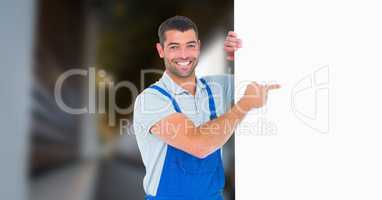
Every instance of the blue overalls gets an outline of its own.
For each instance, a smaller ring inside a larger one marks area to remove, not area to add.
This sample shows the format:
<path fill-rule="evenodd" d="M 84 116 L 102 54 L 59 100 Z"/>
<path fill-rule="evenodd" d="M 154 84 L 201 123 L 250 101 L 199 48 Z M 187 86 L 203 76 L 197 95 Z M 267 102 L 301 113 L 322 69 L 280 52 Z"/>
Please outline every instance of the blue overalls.
<path fill-rule="evenodd" d="M 221 155 L 221 149 L 219 149 L 209 155 L 205 158 L 201 159 L 174 147 L 168 145 L 165 159 L 156 196 L 146 195 L 145 200 L 223 200 L 222 193 L 225 182 L 224 172 Z M 200 79 L 202 83 L 206 86 L 209 100 L 210 120 L 217 118 L 213 95 L 211 90 L 207 83 L 204 79 Z M 156 85 L 152 85 L 150 88 L 155 89 L 165 96 L 170 99 L 176 112 L 181 113 L 181 110 L 175 99 L 164 89 Z"/>

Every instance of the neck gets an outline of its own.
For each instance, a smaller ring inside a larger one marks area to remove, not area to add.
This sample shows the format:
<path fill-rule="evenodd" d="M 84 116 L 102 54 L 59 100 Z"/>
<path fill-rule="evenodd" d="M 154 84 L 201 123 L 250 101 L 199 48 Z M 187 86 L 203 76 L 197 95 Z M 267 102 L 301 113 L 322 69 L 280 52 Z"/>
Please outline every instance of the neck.
<path fill-rule="evenodd" d="M 188 77 L 180 77 L 173 74 L 167 70 L 166 71 L 166 72 L 174 82 L 184 89 L 189 92 L 193 95 L 195 94 L 196 90 L 196 78 L 195 73 Z"/>

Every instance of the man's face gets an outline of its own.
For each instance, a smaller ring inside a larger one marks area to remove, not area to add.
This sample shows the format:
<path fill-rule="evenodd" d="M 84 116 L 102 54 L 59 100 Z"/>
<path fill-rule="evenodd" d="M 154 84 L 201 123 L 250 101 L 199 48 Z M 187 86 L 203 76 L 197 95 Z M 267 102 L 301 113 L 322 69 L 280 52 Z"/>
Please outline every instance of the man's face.
<path fill-rule="evenodd" d="M 183 32 L 176 30 L 170 30 L 165 32 L 165 39 L 163 47 L 158 43 L 157 48 L 160 57 L 164 59 L 165 65 L 167 70 L 174 75 L 179 77 L 186 78 L 193 75 L 194 71 L 199 59 L 200 49 L 200 42 L 198 39 L 194 30 L 192 29 Z"/>

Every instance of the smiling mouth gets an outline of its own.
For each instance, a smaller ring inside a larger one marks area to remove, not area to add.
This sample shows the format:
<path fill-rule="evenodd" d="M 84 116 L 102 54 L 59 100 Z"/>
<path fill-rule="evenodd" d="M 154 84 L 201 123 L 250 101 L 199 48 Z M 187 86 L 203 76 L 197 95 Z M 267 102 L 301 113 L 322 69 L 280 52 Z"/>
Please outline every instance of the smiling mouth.
<path fill-rule="evenodd" d="M 175 62 L 177 65 L 185 67 L 191 64 L 192 61 L 183 61 L 179 62 Z"/>

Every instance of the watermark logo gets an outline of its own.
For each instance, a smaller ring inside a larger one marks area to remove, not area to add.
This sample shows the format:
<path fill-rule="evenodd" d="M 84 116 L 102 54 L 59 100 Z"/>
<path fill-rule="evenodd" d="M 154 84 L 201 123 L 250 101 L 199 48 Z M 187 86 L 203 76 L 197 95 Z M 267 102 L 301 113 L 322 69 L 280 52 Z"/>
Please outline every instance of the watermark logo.
<path fill-rule="evenodd" d="M 87 69 L 72 69 L 65 72 L 58 77 L 55 86 L 54 94 L 56 102 L 59 108 L 64 111 L 71 114 L 108 114 L 108 126 L 116 126 L 116 118 L 117 114 L 131 114 L 134 110 L 134 103 L 125 108 L 120 108 L 117 104 L 116 99 L 116 95 L 119 90 L 124 89 L 131 94 L 132 102 L 135 100 L 140 91 L 134 83 L 127 81 L 123 81 L 116 83 L 110 78 L 104 70 L 98 70 L 92 67 Z M 291 110 L 294 116 L 304 124 L 312 129 L 321 133 L 329 133 L 329 82 L 329 66 L 323 66 L 299 80 L 293 87 L 291 91 Z M 62 86 L 71 76 L 81 76 L 87 80 L 88 101 L 85 107 L 81 108 L 73 108 L 69 106 L 63 101 L 62 92 Z M 267 120 L 266 116 L 267 112 L 267 105 L 249 112 L 257 117 L 255 122 L 242 122 L 237 128 L 249 133 L 257 135 L 277 135 L 277 125 L 272 121 Z M 148 96 L 148 98 L 141 98 L 137 106 L 143 114 L 155 114 L 171 108 L 173 106 L 171 101 L 158 107 L 157 103 L 153 103 L 153 96 Z M 228 97 L 225 90 L 221 84 L 212 82 L 208 85 L 215 91 L 214 98 L 216 101 L 216 108 L 224 111 L 222 102 Z M 199 110 L 193 110 L 186 106 L 182 108 L 184 112 L 191 114 L 196 114 L 199 112 L 209 114 L 208 97 L 202 101 L 199 101 L 200 106 Z M 146 75 L 151 74 L 163 75 L 163 70 L 141 70 L 140 86 L 142 90 L 146 87 L 145 82 Z M 235 96 L 242 93 L 252 81 L 242 81 L 235 86 Z M 176 95 L 176 102 L 184 102 L 189 99 L 186 95 Z M 125 128 L 132 126 L 126 121 L 120 121 L 121 131 L 126 131 Z"/>
<path fill-rule="evenodd" d="M 93 114 L 97 113 L 102 114 L 106 113 L 106 106 L 107 106 L 108 112 L 109 126 L 116 126 L 116 113 L 123 114 L 128 114 L 133 112 L 134 105 L 132 104 L 125 108 L 122 108 L 117 105 L 115 98 L 118 90 L 125 88 L 130 92 L 133 100 L 137 97 L 139 92 L 137 87 L 131 82 L 127 81 L 122 81 L 115 84 L 113 80 L 105 78 L 107 74 L 104 70 L 98 70 L 98 73 L 96 69 L 92 67 L 86 70 L 84 69 L 72 69 L 65 72 L 59 76 L 56 82 L 54 92 L 54 96 L 57 104 L 60 109 L 68 113 L 73 114 Z M 86 107 L 80 108 L 74 108 L 70 107 L 63 101 L 62 92 L 62 87 L 65 81 L 72 76 L 82 76 L 88 80 L 88 102 Z M 97 82 L 97 78 L 106 79 L 101 81 Z M 106 97 L 107 99 L 108 104 L 106 105 Z M 98 99 L 98 105 L 96 104 Z"/>
<path fill-rule="evenodd" d="M 329 89 L 330 89 L 329 85 L 330 81 L 329 76 L 329 66 L 324 66 L 307 75 L 301 79 L 296 83 L 292 89 L 291 96 L 291 109 L 296 118 L 300 120 L 304 124 L 314 130 L 321 133 L 329 133 L 330 122 L 329 117 L 330 117 L 329 110 Z"/>

